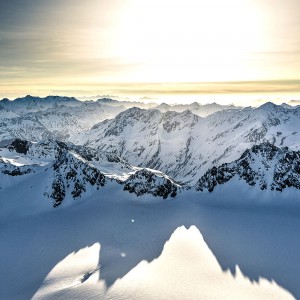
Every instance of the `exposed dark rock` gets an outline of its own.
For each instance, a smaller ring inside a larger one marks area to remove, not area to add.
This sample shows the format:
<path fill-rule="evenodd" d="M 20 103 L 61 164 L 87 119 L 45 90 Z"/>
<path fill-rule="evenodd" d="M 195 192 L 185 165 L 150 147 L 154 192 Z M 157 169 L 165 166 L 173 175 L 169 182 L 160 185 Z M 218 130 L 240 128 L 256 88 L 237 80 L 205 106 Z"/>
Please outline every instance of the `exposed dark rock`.
<path fill-rule="evenodd" d="M 124 190 L 129 192 L 134 193 L 139 196 L 146 194 L 151 194 L 156 197 L 161 197 L 165 199 L 169 197 L 176 197 L 179 186 L 173 182 L 170 178 L 161 173 L 158 174 L 148 169 L 141 169 L 129 177 L 124 184 Z"/>
<path fill-rule="evenodd" d="M 28 143 L 29 145 L 29 142 L 24 140 L 19 139 L 15 139 L 10 145 L 8 148 L 8 149 L 13 151 L 13 150 L 17 152 L 18 153 L 27 154 L 29 148 Z"/>
<path fill-rule="evenodd" d="M 265 190 L 269 188 L 273 190 L 281 191 L 288 187 L 292 187 L 300 189 L 300 151 L 292 151 L 287 148 L 279 148 L 267 142 L 258 145 L 254 145 L 251 149 L 246 150 L 239 159 L 231 163 L 225 163 L 218 167 L 214 167 L 209 170 L 200 178 L 195 187 L 199 191 L 207 190 L 211 193 L 217 185 L 224 184 L 236 176 L 251 186 L 258 185 L 261 190 Z"/>

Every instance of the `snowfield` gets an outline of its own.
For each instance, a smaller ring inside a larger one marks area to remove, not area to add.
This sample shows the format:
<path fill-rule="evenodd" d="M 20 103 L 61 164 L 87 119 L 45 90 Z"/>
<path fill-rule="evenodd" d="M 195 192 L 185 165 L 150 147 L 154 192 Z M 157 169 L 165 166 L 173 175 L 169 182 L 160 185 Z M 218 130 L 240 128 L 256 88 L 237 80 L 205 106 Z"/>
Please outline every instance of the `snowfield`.
<path fill-rule="evenodd" d="M 20 207 L 12 214 L 2 213 L 0 230 L 1 248 L 0 299 L 188 299 L 296 299 L 300 297 L 300 243 L 299 238 L 300 226 L 298 194 L 289 193 L 287 203 L 275 191 L 263 199 L 257 199 L 254 191 L 245 184 L 239 192 L 237 186 L 227 185 L 226 198 L 222 197 L 223 190 L 218 187 L 214 193 L 208 194 L 191 192 L 171 200 L 154 199 L 149 196 L 136 197 L 131 194 L 119 193 L 109 188 L 104 188 L 100 197 L 92 197 L 75 201 L 55 208 L 33 199 L 19 196 L 18 204 L 12 199 L 3 199 L 0 191 L 2 205 Z M 236 200 L 231 202 L 230 197 Z M 32 208 L 26 211 L 26 207 Z"/>

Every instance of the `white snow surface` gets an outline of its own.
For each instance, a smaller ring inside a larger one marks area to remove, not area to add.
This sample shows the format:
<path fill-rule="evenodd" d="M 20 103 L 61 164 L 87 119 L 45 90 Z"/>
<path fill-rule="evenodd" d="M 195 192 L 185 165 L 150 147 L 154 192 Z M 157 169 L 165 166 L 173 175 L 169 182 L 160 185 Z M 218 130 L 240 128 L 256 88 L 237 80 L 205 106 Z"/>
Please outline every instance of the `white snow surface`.
<path fill-rule="evenodd" d="M 191 299 L 294 299 L 300 296 L 299 280 L 300 242 L 298 237 L 300 228 L 298 193 L 284 190 L 281 194 L 270 191 L 261 199 L 256 190 L 246 185 L 227 185 L 225 190 L 220 188 L 210 194 L 189 193 L 171 200 L 162 201 L 148 196 L 138 197 L 122 192 L 111 186 L 105 187 L 98 193 L 88 198 L 64 203 L 55 209 L 45 201 L 34 196 L 39 184 L 36 182 L 32 189 L 21 187 L 24 194 L 18 194 L 13 189 L 0 192 L 1 205 L 0 214 L 1 263 L 0 278 L 0 299 Z"/>

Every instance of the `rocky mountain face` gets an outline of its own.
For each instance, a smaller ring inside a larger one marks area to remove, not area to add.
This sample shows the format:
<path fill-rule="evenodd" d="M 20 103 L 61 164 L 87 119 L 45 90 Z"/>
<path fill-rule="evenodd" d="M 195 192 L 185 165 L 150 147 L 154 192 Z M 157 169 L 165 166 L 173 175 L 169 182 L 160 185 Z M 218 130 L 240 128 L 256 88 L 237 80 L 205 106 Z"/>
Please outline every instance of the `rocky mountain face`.
<path fill-rule="evenodd" d="M 279 148 L 267 142 L 259 145 L 255 145 L 251 149 L 247 149 L 238 160 L 230 163 L 225 163 L 218 167 L 214 167 L 206 172 L 198 181 L 195 187 L 197 191 L 202 191 L 207 190 L 212 193 L 216 186 L 224 184 L 234 179 L 235 179 L 244 181 L 251 186 L 256 186 L 263 190 L 267 189 L 272 190 L 281 191 L 286 188 L 291 187 L 298 189 L 300 189 L 300 151 L 290 151 L 287 147 Z"/>
<path fill-rule="evenodd" d="M 163 198 L 174 197 L 185 189 L 194 187 L 199 191 L 213 191 L 216 186 L 237 179 L 263 190 L 281 191 L 289 186 L 299 189 L 299 168 L 300 134 L 298 130 L 300 119 L 300 107 L 267 103 L 258 108 L 241 108 L 223 107 L 213 104 L 205 108 L 220 110 L 205 117 L 198 116 L 203 106 L 196 103 L 171 107 L 163 104 L 155 109 L 143 109 L 136 107 L 127 109 L 116 101 L 109 99 L 81 102 L 73 98 L 55 97 L 39 98 L 28 96 L 14 101 L 4 100 L 0 101 L 0 188 L 5 189 L 29 181 L 33 175 L 43 179 L 41 196 L 51 200 L 54 206 L 58 206 L 66 199 L 74 199 L 100 192 L 112 186 L 139 196 L 147 194 Z"/>
<path fill-rule="evenodd" d="M 137 195 L 150 194 L 156 197 L 162 197 L 165 199 L 169 196 L 173 198 L 177 195 L 178 190 L 180 190 L 181 186 L 173 181 L 173 180 L 161 172 L 153 170 L 147 169 L 141 169 L 130 175 L 124 183 L 124 190 L 137 194 Z"/>
<path fill-rule="evenodd" d="M 201 118 L 188 111 L 181 113 L 172 112 L 162 113 L 157 110 L 144 110 L 137 108 L 132 108 L 121 113 L 112 120 L 105 121 L 96 125 L 88 132 L 83 136 L 79 135 L 74 141 L 95 148 L 115 153 L 131 163 L 134 163 L 141 167 L 145 167 L 160 170 L 164 172 L 167 170 L 169 175 L 173 177 L 180 171 L 184 177 L 185 172 L 182 172 L 181 166 L 184 165 L 188 166 L 190 162 L 188 158 L 192 155 L 193 149 L 191 146 L 193 131 L 197 123 L 201 122 Z"/>
<path fill-rule="evenodd" d="M 50 171 L 52 178 L 51 191 L 44 194 L 53 199 L 54 207 L 59 206 L 66 196 L 68 192 L 74 199 L 81 196 L 85 192 L 87 188 L 95 187 L 98 189 L 104 186 L 106 182 L 106 178 L 104 174 L 87 161 L 78 155 L 74 152 L 68 151 L 61 151 L 57 156 L 57 157 L 47 170 L 51 169 Z"/>
<path fill-rule="evenodd" d="M 146 110 L 134 108 L 122 112 L 113 119 L 101 122 L 83 135 L 79 135 L 74 138 L 73 142 L 109 152 L 115 153 L 130 163 L 140 166 L 160 170 L 180 182 L 193 183 L 209 169 L 237 159 L 248 148 L 267 141 L 276 146 L 280 147 L 287 146 L 294 150 L 300 149 L 300 134 L 297 130 L 300 119 L 300 108 L 290 109 L 268 103 L 256 109 L 249 108 L 219 111 L 205 118 L 201 118 L 188 110 L 180 113 L 170 111 L 163 113 L 158 110 Z"/>
<path fill-rule="evenodd" d="M 23 177 L 23 175 L 29 175 L 40 174 L 41 178 L 45 177 L 47 184 L 45 183 L 43 196 L 51 200 L 54 207 L 59 206 L 65 198 L 69 198 L 74 199 L 94 193 L 104 186 L 117 185 L 120 189 L 134 193 L 138 196 L 146 194 L 163 198 L 174 197 L 181 187 L 170 178 L 163 173 L 153 170 L 133 167 L 115 154 L 98 151 L 93 149 L 53 140 L 47 140 L 37 143 L 16 139 L 0 149 L 0 173 L 2 180 L 1 188 L 6 188 L 7 177 Z M 12 178 L 8 185 L 13 185 Z M 19 179 L 14 182 L 19 183 Z"/>

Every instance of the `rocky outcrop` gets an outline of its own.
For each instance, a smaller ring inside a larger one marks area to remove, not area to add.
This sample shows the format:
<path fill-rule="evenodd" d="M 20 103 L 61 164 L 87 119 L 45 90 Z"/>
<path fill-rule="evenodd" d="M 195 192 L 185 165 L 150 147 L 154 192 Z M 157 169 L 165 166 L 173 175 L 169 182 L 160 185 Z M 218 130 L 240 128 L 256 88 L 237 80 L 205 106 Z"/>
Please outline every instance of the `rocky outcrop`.
<path fill-rule="evenodd" d="M 160 172 L 148 169 L 142 169 L 137 171 L 128 178 L 124 183 L 124 190 L 129 192 L 134 193 L 139 196 L 146 194 L 150 194 L 156 197 L 162 197 L 165 199 L 169 197 L 175 197 L 180 187 L 179 185 L 174 182 L 174 181 L 164 174 Z"/>
<path fill-rule="evenodd" d="M 292 187 L 300 189 L 300 151 L 290 151 L 287 147 L 279 148 L 267 142 L 259 145 L 255 145 L 250 149 L 246 150 L 239 159 L 231 163 L 225 163 L 218 167 L 214 167 L 209 170 L 200 178 L 195 187 L 199 191 L 207 190 L 212 193 L 216 186 L 224 184 L 235 177 L 239 180 L 242 180 L 251 186 L 257 186 L 262 190 L 267 189 L 281 191 L 288 187 Z"/>

